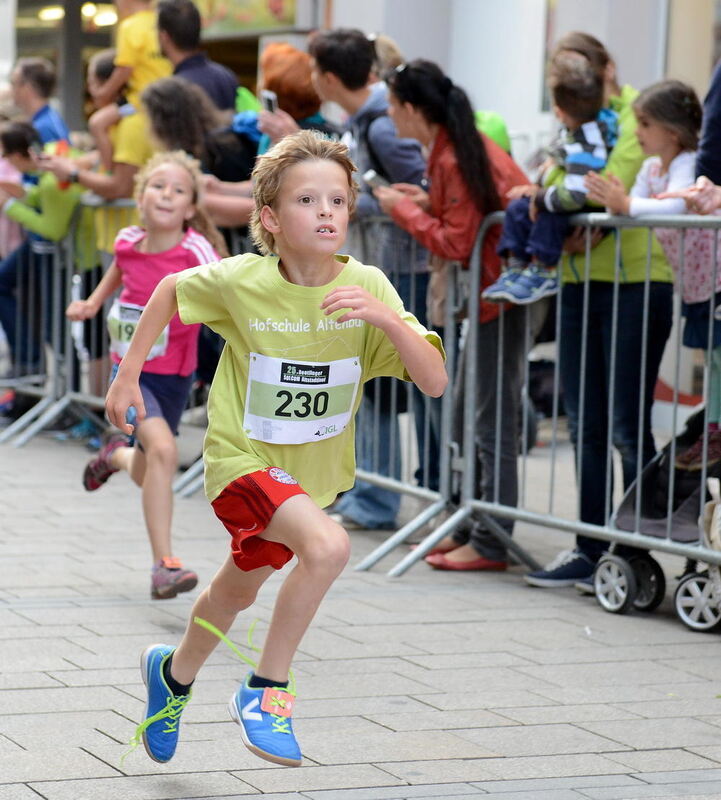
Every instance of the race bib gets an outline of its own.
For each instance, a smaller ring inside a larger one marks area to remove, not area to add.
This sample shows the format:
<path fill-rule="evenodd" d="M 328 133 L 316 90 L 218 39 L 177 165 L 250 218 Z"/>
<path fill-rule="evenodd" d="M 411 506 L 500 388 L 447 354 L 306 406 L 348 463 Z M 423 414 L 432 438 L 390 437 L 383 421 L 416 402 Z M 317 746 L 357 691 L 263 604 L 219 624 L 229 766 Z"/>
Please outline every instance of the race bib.
<path fill-rule="evenodd" d="M 113 304 L 107 317 L 107 325 L 110 337 L 110 352 L 122 358 L 126 355 L 144 307 L 120 301 L 116 299 Z M 166 354 L 169 336 L 169 324 L 164 329 L 152 347 L 146 360 L 150 360 Z"/>
<path fill-rule="evenodd" d="M 248 438 L 274 444 L 301 444 L 330 438 L 343 432 L 350 422 L 361 376 L 360 358 L 356 357 L 329 362 L 306 362 L 251 353 L 249 357 L 249 370 L 245 409 L 244 428 Z"/>

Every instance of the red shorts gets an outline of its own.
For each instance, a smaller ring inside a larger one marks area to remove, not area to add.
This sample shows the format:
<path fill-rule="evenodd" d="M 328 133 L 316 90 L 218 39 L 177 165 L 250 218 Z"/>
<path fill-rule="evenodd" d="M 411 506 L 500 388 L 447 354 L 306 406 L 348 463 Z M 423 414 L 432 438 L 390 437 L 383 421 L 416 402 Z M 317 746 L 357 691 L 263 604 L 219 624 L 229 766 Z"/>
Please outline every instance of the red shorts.
<path fill-rule="evenodd" d="M 216 515 L 232 537 L 231 550 L 235 564 L 243 571 L 249 571 L 267 565 L 279 570 L 294 556 L 293 552 L 285 545 L 263 539 L 258 536 L 266 529 L 273 515 L 283 502 L 293 496 L 306 493 L 294 478 L 280 468 L 270 467 L 244 475 L 229 484 L 211 504 Z"/>

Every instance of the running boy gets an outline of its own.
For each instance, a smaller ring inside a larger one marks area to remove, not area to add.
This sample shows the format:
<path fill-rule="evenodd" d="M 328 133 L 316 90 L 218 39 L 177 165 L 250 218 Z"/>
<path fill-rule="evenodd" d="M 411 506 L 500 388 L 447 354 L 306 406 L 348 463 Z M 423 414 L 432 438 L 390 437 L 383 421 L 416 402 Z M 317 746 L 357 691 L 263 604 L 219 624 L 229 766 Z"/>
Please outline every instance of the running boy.
<path fill-rule="evenodd" d="M 343 244 L 355 201 L 354 168 L 345 146 L 304 130 L 283 139 L 257 161 L 253 176 L 255 207 L 251 224 L 253 236 L 264 256 L 246 254 L 163 278 L 151 298 L 106 400 L 110 421 L 128 432 L 133 428 L 124 421 L 128 407 L 135 406 L 140 420 L 145 416 L 137 380 L 147 352 L 176 310 L 186 324 L 205 322 L 227 340 L 209 397 L 209 425 L 205 442 L 206 490 L 215 512 L 232 537 L 231 554 L 196 602 L 180 646 L 152 645 L 144 651 L 140 666 L 148 691 L 146 718 L 138 729 L 150 758 L 166 763 L 177 746 L 179 716 L 190 698 L 191 684 L 219 639 L 194 619 L 207 621 L 225 634 L 239 612 L 251 606 L 262 583 L 295 555 L 299 559 L 281 586 L 260 660 L 230 700 L 230 715 L 240 725 L 243 744 L 262 758 L 288 766 L 300 766 L 302 756 L 290 724 L 295 692 L 287 685 L 292 658 L 322 599 L 347 562 L 350 546 L 346 531 L 320 510 L 354 484 L 354 415 L 361 400 L 361 383 L 382 374 L 412 380 L 431 397 L 441 395 L 447 383 L 440 339 L 405 310 L 394 289 L 380 270 L 335 253 Z"/>

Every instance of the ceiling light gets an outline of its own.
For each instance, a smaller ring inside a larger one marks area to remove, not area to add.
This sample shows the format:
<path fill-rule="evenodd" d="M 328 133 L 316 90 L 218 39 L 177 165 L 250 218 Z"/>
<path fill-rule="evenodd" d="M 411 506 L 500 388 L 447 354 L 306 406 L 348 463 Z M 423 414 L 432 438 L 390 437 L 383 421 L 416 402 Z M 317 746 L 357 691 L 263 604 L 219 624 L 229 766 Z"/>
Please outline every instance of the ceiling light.
<path fill-rule="evenodd" d="M 64 7 L 58 6 L 49 6 L 39 9 L 38 16 L 39 20 L 46 22 L 58 21 L 63 19 L 65 15 Z"/>

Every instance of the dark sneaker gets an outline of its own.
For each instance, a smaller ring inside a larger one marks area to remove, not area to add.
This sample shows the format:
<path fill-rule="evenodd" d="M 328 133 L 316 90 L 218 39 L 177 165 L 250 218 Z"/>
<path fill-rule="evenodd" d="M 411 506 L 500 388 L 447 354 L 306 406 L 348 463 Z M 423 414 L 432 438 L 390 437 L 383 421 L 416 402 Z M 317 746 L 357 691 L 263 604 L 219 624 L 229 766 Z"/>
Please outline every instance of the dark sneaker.
<path fill-rule="evenodd" d="M 558 293 L 559 286 L 556 271 L 542 268 L 535 265 L 531 265 L 523 271 L 519 277 L 509 286 L 508 295 L 508 300 L 513 303 L 523 305 L 534 303 L 546 297 L 552 296 Z"/>
<path fill-rule="evenodd" d="M 156 644 L 148 647 L 141 656 L 141 673 L 148 692 L 145 719 L 137 729 L 130 746 L 136 746 L 141 737 L 147 754 L 156 762 L 165 763 L 173 757 L 178 743 L 180 716 L 191 697 L 191 693 L 176 697 L 169 688 L 163 675 L 163 666 L 175 648 L 162 644 Z"/>
<path fill-rule="evenodd" d="M 481 294 L 482 299 L 491 302 L 512 302 L 513 298 L 511 286 L 521 277 L 522 269 L 507 267 L 495 282 L 487 287 Z"/>
<path fill-rule="evenodd" d="M 100 488 L 108 479 L 111 475 L 118 471 L 112 465 L 110 459 L 113 452 L 120 447 L 129 446 L 128 437 L 120 432 L 116 432 L 108 435 L 96 456 L 87 463 L 83 475 L 83 486 L 88 491 L 94 491 Z"/>
<path fill-rule="evenodd" d="M 295 701 L 295 693 L 281 687 L 253 688 L 248 686 L 252 671 L 229 701 L 229 709 L 232 719 L 239 724 L 243 741 L 247 748 L 260 757 L 271 762 L 287 766 L 300 766 L 303 757 L 292 730 L 291 715 Z"/>
<path fill-rule="evenodd" d="M 595 595 L 595 589 L 593 581 L 593 575 L 575 582 L 573 587 L 582 595 Z"/>
<path fill-rule="evenodd" d="M 151 579 L 151 598 L 156 599 L 171 599 L 180 593 L 192 590 L 197 585 L 198 577 L 196 573 L 183 567 L 181 560 L 174 557 L 165 557 L 153 567 Z"/>
<path fill-rule="evenodd" d="M 524 576 L 524 580 L 530 585 L 540 587 L 558 587 L 573 586 L 579 581 L 592 576 L 594 569 L 594 564 L 585 554 L 575 551 L 564 551 L 552 562 L 546 568 L 529 573 Z"/>

